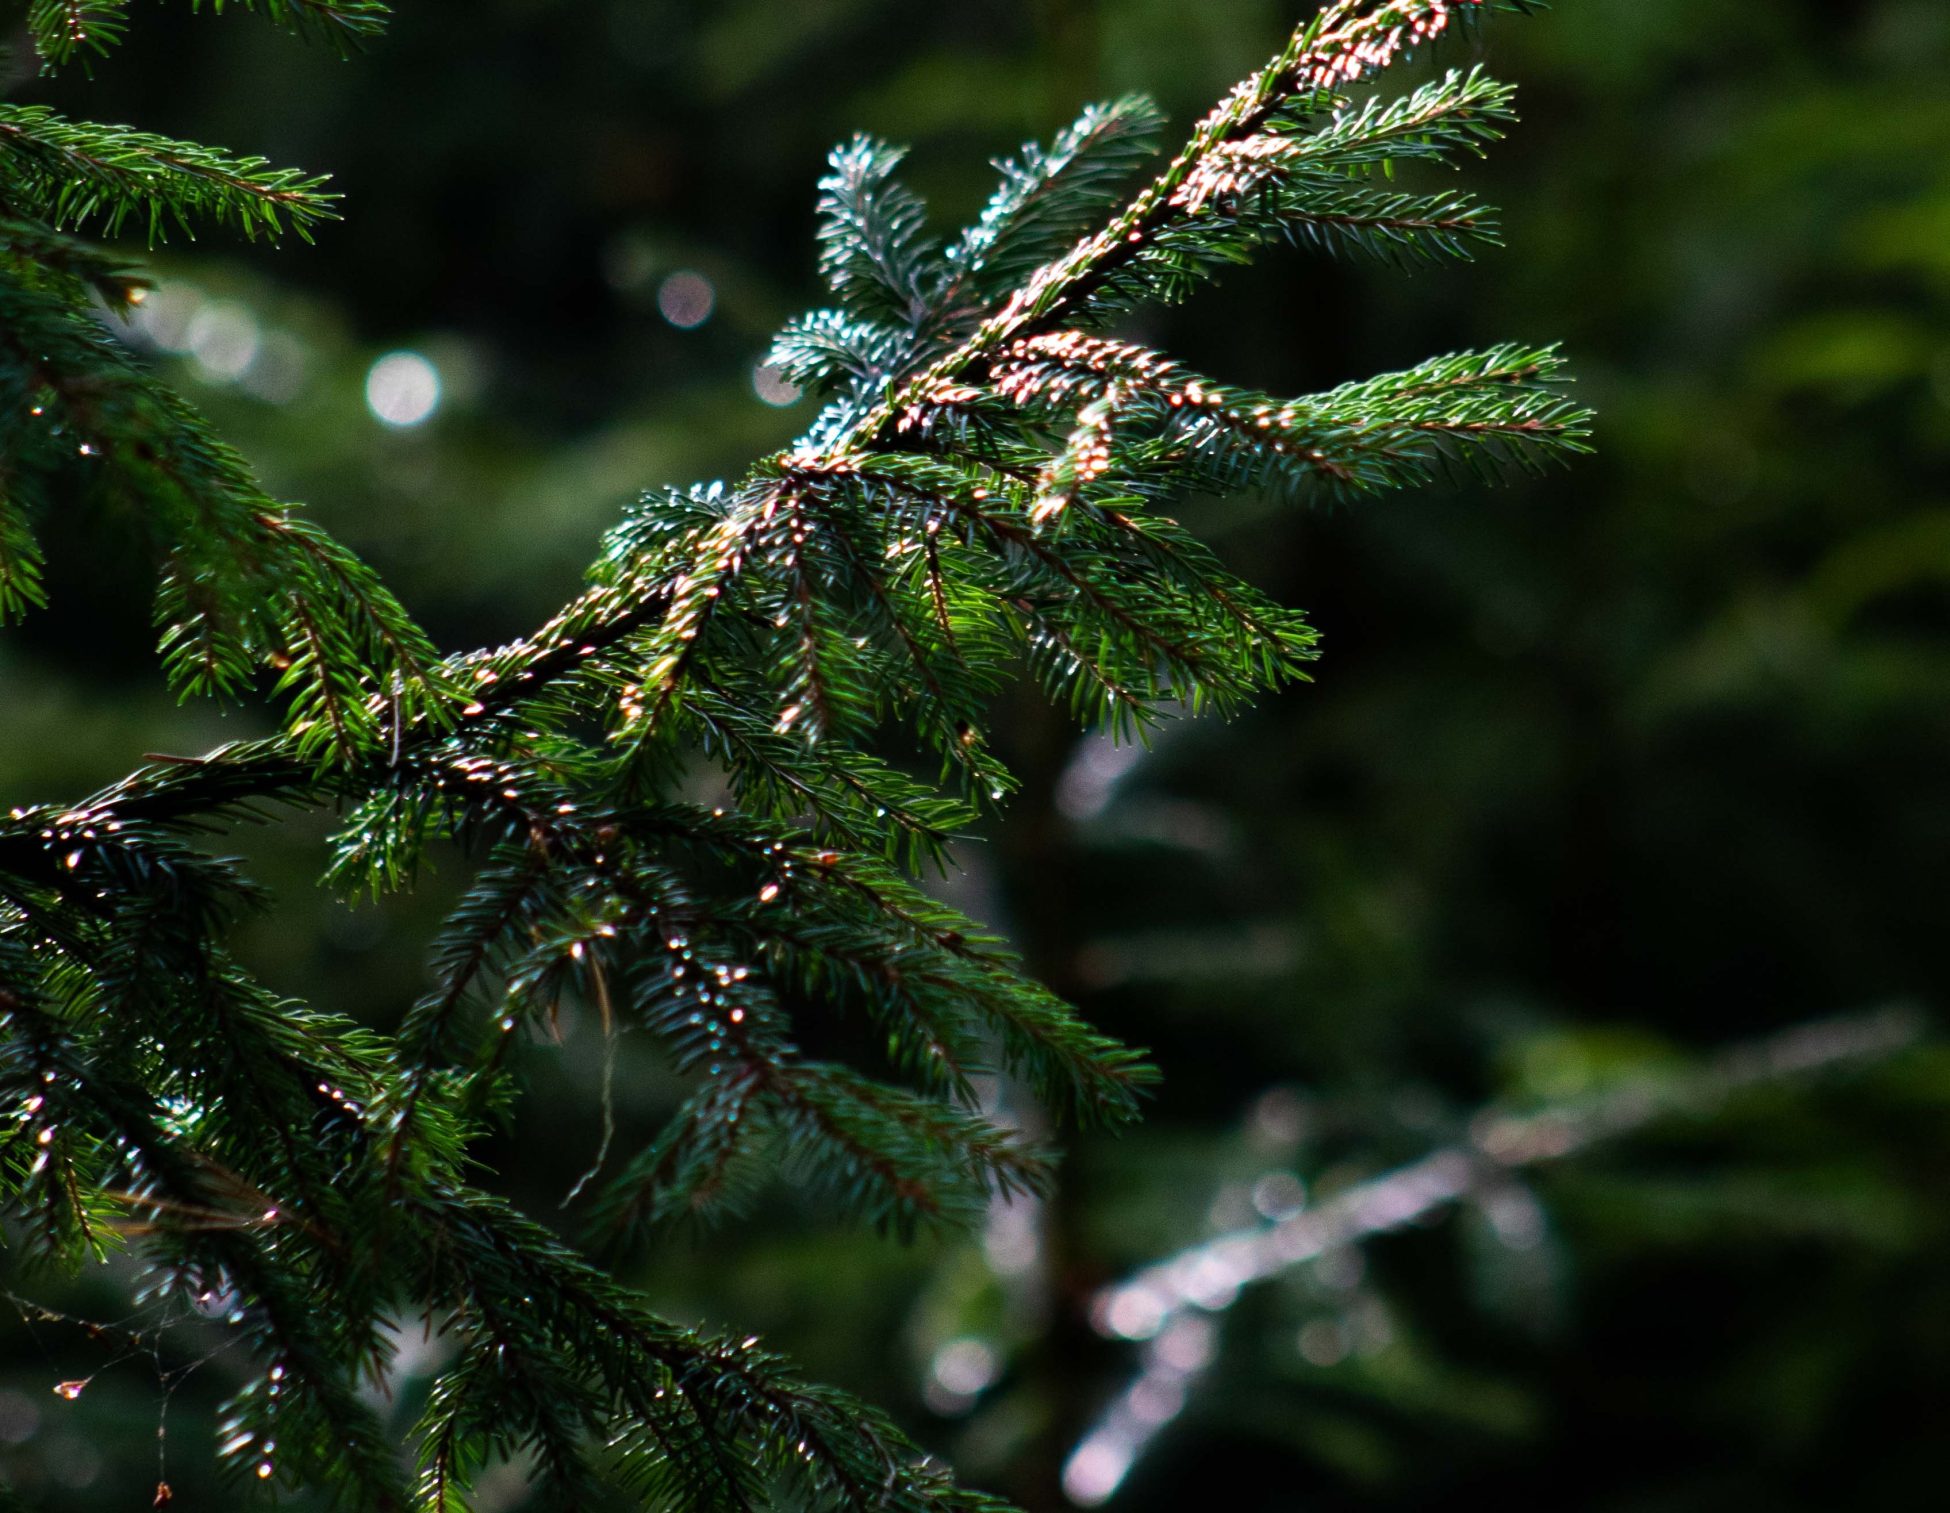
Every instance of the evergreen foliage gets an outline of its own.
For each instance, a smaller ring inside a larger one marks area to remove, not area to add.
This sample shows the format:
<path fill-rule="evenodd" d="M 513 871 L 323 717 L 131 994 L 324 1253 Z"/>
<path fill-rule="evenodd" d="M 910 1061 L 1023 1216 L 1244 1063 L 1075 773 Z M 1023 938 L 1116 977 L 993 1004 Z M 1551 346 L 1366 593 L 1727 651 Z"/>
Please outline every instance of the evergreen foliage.
<path fill-rule="evenodd" d="M 0 1077 L 19 1122 L 4 1149 L 10 1251 L 70 1268 L 131 1245 L 146 1262 L 151 1319 L 230 1318 L 264 1369 L 231 1406 L 222 1451 L 249 1479 L 327 1487 L 353 1507 L 462 1509 L 485 1466 L 515 1456 L 567 1507 L 619 1485 L 657 1506 L 984 1509 L 882 1419 L 755 1347 L 665 1323 L 553 1235 L 476 1185 L 468 1148 L 514 1104 L 514 1048 L 570 1017 L 655 1040 L 694 1092 L 666 1131 L 589 1184 L 592 1233 L 625 1241 L 748 1205 L 779 1167 L 895 1232 L 963 1220 L 993 1194 L 1046 1189 L 1050 1155 L 982 1112 L 982 1082 L 1004 1072 L 1077 1121 L 1131 1120 L 1152 1072 L 1021 972 L 1004 946 L 910 880 L 1013 783 L 984 739 L 992 697 L 1024 667 L 1079 717 L 1135 739 L 1169 706 L 1227 710 L 1305 674 L 1316 640 L 1306 622 L 1231 574 L 1166 512 L 1188 493 L 1271 486 L 1303 498 L 1350 498 L 1421 481 L 1443 466 L 1537 465 L 1582 449 L 1586 425 L 1550 349 L 1499 346 L 1289 401 L 1223 384 L 1105 332 L 1133 308 L 1176 299 L 1273 239 L 1394 259 L 1466 256 L 1495 232 L 1468 198 L 1387 187 L 1396 164 L 1448 164 L 1483 147 L 1510 117 L 1505 88 L 1458 72 L 1393 103 L 1354 95 L 1371 76 L 1495 6 L 1475 0 L 1336 0 L 1212 112 L 1158 177 L 1122 198 L 1161 123 L 1141 99 L 1095 107 L 1047 148 L 1025 147 L 976 225 L 942 249 L 890 146 L 861 137 L 838 149 L 820 189 L 819 267 L 836 302 L 784 331 L 773 361 L 827 403 L 808 435 L 737 482 L 647 496 L 607 537 L 584 592 L 528 638 L 444 658 L 366 566 L 280 500 L 102 325 L 144 287 L 118 260 L 67 235 L 78 226 L 304 231 L 332 209 L 320 179 L 135 132 L 6 107 L 0 128 L 0 613 L 28 614 L 44 600 L 34 526 L 59 482 L 134 517 L 157 556 L 163 665 L 183 692 L 271 691 L 286 704 L 280 737 L 151 763 L 77 804 L 16 809 L 0 830 Z M 390 1036 L 312 1011 L 250 978 L 226 942 L 259 893 L 197 838 L 281 806 L 336 810 L 330 882 L 347 893 L 408 887 L 434 846 L 457 842 L 479 865 L 433 950 L 430 988 Z M 446 1336 L 452 1350 L 419 1426 L 415 1485 L 358 1391 L 383 1377 L 402 1320 Z M 35 4 L 31 32 L 49 68 L 116 44 L 121 5 Z M 380 5 L 265 2 L 266 19 L 348 45 L 380 24 Z M 871 1072 L 802 1052 L 829 1016 L 857 1016 L 886 1053 Z M 931 782 L 886 755 L 895 730 L 939 764 Z M 717 776 L 722 803 L 684 801 L 699 764 Z"/>

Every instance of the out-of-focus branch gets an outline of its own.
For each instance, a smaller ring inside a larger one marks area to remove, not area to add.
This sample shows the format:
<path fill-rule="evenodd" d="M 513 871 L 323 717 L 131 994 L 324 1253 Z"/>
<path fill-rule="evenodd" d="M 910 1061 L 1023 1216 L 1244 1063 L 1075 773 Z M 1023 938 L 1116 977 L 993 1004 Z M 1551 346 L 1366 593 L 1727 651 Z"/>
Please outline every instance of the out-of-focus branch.
<path fill-rule="evenodd" d="M 1834 1068 L 1882 1061 L 1922 1042 L 1928 1027 L 1922 1013 L 1899 1006 L 1860 1016 L 1819 1021 L 1725 1051 L 1697 1069 L 1671 1076 L 1644 1076 L 1588 1099 L 1524 1115 L 1489 1108 L 1471 1121 L 1468 1142 L 1447 1146 L 1270 1224 L 1230 1231 L 1145 1268 L 1097 1294 L 1092 1320 L 1104 1335 L 1143 1342 L 1140 1370 L 1077 1445 L 1065 1466 L 1064 1489 L 1074 1503 L 1093 1507 L 1109 1499 L 1160 1432 L 1183 1411 L 1190 1389 L 1215 1354 L 1214 1316 L 1231 1307 L 1245 1288 L 1465 1202 L 1488 1202 L 1508 1187 L 1511 1173 L 1574 1155 L 1600 1142 L 1624 1136 L 1672 1115 L 1710 1112 L 1745 1090 Z"/>

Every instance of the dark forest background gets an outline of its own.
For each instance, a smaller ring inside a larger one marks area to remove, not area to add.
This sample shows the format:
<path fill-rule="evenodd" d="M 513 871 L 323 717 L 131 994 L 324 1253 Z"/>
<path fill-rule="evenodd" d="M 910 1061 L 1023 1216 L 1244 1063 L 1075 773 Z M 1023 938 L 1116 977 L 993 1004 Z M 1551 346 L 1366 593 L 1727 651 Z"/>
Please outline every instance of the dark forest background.
<path fill-rule="evenodd" d="M 1167 1076 L 1144 1128 L 1112 1141 L 1069 1134 L 1060 1199 L 965 1240 L 896 1245 L 773 1188 L 752 1222 L 617 1260 L 671 1313 L 748 1329 L 891 1410 L 974 1482 L 1053 1511 L 1064 1459 L 1136 1358 L 1088 1327 L 1095 1289 L 1306 1189 L 1317 1197 L 1460 1137 L 1481 1108 L 1553 1106 L 1787 1025 L 1899 1003 L 1939 1009 L 1950 971 L 1950 9 L 1939 0 L 1566 0 L 1445 52 L 1521 83 L 1524 125 L 1472 178 L 1504 210 L 1508 250 L 1468 267 L 1403 274 L 1278 252 L 1134 334 L 1227 379 L 1291 393 L 1498 339 L 1564 340 L 1599 422 L 1596 457 L 1548 478 L 1309 512 L 1267 500 L 1203 504 L 1195 522 L 1225 556 L 1324 630 L 1317 680 L 1233 722 L 1180 722 L 1144 753 L 1084 738 L 1026 691 L 997 727 L 1026 793 L 940 886 L 999 926 L 1100 1024 L 1154 1051 Z M 915 144 L 912 172 L 945 226 L 980 206 L 993 157 L 1123 89 L 1154 91 L 1182 126 L 1276 46 L 1299 6 L 1277 0 L 421 0 L 369 54 L 344 63 L 240 17 L 141 5 L 132 42 L 83 76 L 14 82 L 11 95 L 334 173 L 347 219 L 276 252 L 211 237 L 158 255 L 161 286 L 133 334 L 266 475 L 372 560 L 448 648 L 514 636 L 570 595 L 601 531 L 636 489 L 733 474 L 810 418 L 753 371 L 779 321 L 813 302 L 812 191 L 827 146 L 859 127 Z M 1950 1410 L 1950 1054 L 1929 1044 L 1867 1067 L 1734 1097 L 1537 1170 L 1515 1221 L 1467 1208 L 1256 1288 L 1214 1316 L 1218 1354 L 1110 1504 L 1117 1509 L 1423 1509 L 1456 1494 L 1629 1512 L 1939 1507 Z M 264 728 L 257 710 L 174 705 L 148 655 L 146 570 L 97 519 L 50 522 L 52 608 L 0 639 L 0 800 L 73 798 L 155 751 L 192 751 Z M 69 1327 L 0 1320 L 0 1475 L 35 1509 L 145 1508 L 153 1491 L 159 1394 L 147 1362 L 113 1365 L 70 1403 L 49 1388 L 102 1366 L 103 1350 Z M 272 983 L 385 1026 L 416 996 L 426 935 L 462 871 L 458 859 L 408 899 L 349 909 L 316 892 L 323 828 L 304 821 L 235 837 L 281 900 L 246 944 Z M 564 1046 L 530 1051 L 525 1114 L 481 1155 L 531 1212 L 549 1216 L 597 1149 L 599 1035 L 571 1024 Z M 168 1471 L 182 1509 L 237 1507 L 209 1470 L 213 1404 L 245 1368 L 218 1354 L 169 1404 Z M 398 350 L 429 360 L 442 392 L 423 424 L 382 425 L 366 402 L 372 364 Z M 625 1055 L 618 1117 L 640 1136 L 671 1103 L 668 1076 Z M 67 1301 L 101 1318 L 128 1311 L 111 1270 Z M 480 1506 L 522 1506 L 505 1478 Z"/>

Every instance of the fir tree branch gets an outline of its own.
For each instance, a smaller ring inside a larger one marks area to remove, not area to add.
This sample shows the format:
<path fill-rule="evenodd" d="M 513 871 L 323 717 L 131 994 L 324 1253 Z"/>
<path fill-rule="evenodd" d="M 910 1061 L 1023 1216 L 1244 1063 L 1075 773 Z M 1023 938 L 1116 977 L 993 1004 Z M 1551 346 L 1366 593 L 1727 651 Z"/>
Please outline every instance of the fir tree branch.
<path fill-rule="evenodd" d="M 0 217 L 0 258 L 6 259 L 17 278 L 33 267 L 74 280 L 94 293 L 112 310 L 122 310 L 139 303 L 152 286 L 149 280 L 129 267 L 121 256 L 58 232 L 36 221 Z"/>
<path fill-rule="evenodd" d="M 127 31 L 128 0 L 31 0 L 27 18 L 28 33 L 45 68 L 52 70 L 79 59 L 86 68 L 91 55 L 100 56 L 122 41 Z M 381 0 L 191 0 L 191 9 L 201 11 L 205 5 L 220 15 L 228 4 L 263 15 L 270 22 L 298 35 L 328 42 L 345 54 L 382 33 L 390 17 L 390 7 Z"/>
<path fill-rule="evenodd" d="M 1155 152 L 1164 117 L 1148 97 L 1131 95 L 1102 106 L 1092 106 L 1047 149 L 1027 144 L 1017 158 L 997 163 L 1004 181 L 973 226 L 944 255 L 951 276 L 936 300 L 946 319 L 953 319 L 976 290 L 992 298 L 1007 294 L 1019 278 L 1041 266 L 1090 230 L 1094 220 L 1114 207 L 1130 174 Z"/>
<path fill-rule="evenodd" d="M 1485 8 L 1474 0 L 1340 0 L 1200 124 L 1178 159 L 1090 235 L 1156 124 L 1140 101 L 1098 108 L 1046 150 L 1026 149 L 978 225 L 938 255 L 892 149 L 863 137 L 839 150 L 821 187 L 820 266 L 841 306 L 788 327 L 779 360 L 835 397 L 804 439 L 731 486 L 650 497 L 608 537 L 585 592 L 522 641 L 442 659 L 361 563 L 274 503 L 189 410 L 101 338 L 84 295 L 124 287 L 113 264 L 39 223 L 203 216 L 266 232 L 331 213 L 319 182 L 204 150 L 13 108 L 0 122 L 0 401 L 10 514 L 0 514 L 0 610 L 31 603 L 39 570 L 13 476 L 34 477 L 45 438 L 17 417 L 50 406 L 157 520 L 166 660 L 179 687 L 237 688 L 269 656 L 293 705 L 284 736 L 148 766 L 75 808 L 19 810 L 0 826 L 0 1074 L 21 1096 L 52 1067 L 71 1102 L 42 1152 L 7 1145 L 0 1168 L 35 1217 L 37 1243 L 72 1262 L 102 1240 L 105 1195 L 122 1192 L 176 1294 L 222 1277 L 253 1344 L 277 1370 L 239 1401 L 231 1453 L 391 1508 L 405 1495 L 352 1384 L 385 1364 L 378 1319 L 415 1305 L 456 1340 L 420 1430 L 420 1505 L 457 1510 L 489 1461 L 520 1452 L 556 1495 L 587 1502 L 608 1484 L 734 1510 L 791 1498 L 833 1508 L 1000 1512 L 957 1488 L 860 1404 L 800 1384 L 770 1357 L 669 1326 L 542 1230 L 458 1180 L 477 1118 L 503 1098 L 515 1033 L 584 1012 L 608 1034 L 653 1034 L 693 1095 L 602 1192 L 596 1217 L 617 1231 L 735 1204 L 776 1164 L 896 1230 L 968 1216 L 991 1194 L 1041 1190 L 1045 1155 L 970 1109 L 977 1074 L 1003 1068 L 1078 1117 L 1129 1118 L 1149 1070 L 1023 974 L 1001 947 L 881 859 L 929 857 L 1012 781 L 983 748 L 979 714 L 1024 658 L 1058 696 L 1133 733 L 1165 703 L 1229 708 L 1306 671 L 1314 633 L 1228 574 L 1162 511 L 1190 490 L 1276 483 L 1354 493 L 1416 482 L 1447 462 L 1528 464 L 1580 449 L 1588 417 L 1560 394 L 1551 350 L 1497 347 L 1291 401 L 1223 385 L 1090 331 L 1135 302 L 1167 299 L 1276 235 L 1402 256 L 1453 255 L 1491 235 L 1474 202 L 1371 184 L 1394 160 L 1448 162 L 1495 137 L 1508 96 L 1476 75 L 1452 75 L 1395 105 L 1349 105 L 1342 91 Z M 223 943 L 252 890 L 190 840 L 280 805 L 310 808 L 346 803 L 332 874 L 341 887 L 400 887 L 436 839 L 460 842 L 483 864 L 436 947 L 433 987 L 387 1040 L 280 1001 L 240 972 Z M 863 1013 L 887 1046 L 889 1081 L 799 1055 L 792 1026 L 811 1006 Z M 269 19 L 345 37 L 378 17 L 380 6 L 264 1 Z M 865 747 L 898 721 L 969 797 L 911 778 Z M 700 751 L 720 768 L 737 813 L 667 803 L 684 758 Z"/>
<path fill-rule="evenodd" d="M 281 669 L 280 691 L 292 694 L 294 751 L 347 763 L 372 748 L 384 719 L 417 719 L 436 732 L 445 720 L 446 674 L 425 636 L 371 570 L 323 532 L 265 494 L 245 460 L 215 436 L 187 403 L 148 374 L 57 286 L 10 269 L 0 257 L 0 456 L 12 470 L 55 465 L 47 454 L 57 418 L 63 432 L 61 465 L 80 466 L 147 507 L 146 524 L 165 554 L 158 604 L 164 666 L 175 686 L 187 692 L 235 693 L 267 662 Z M 15 507 L 11 540 L 25 537 L 25 515 Z M 24 547 L 14 546 L 11 561 L 25 565 Z"/>
<path fill-rule="evenodd" d="M 819 230 L 821 276 L 849 311 L 861 317 L 883 317 L 911 326 L 925 317 L 930 305 L 923 287 L 924 269 L 932 253 L 924 237 L 925 208 L 917 198 L 891 178 L 904 153 L 861 135 L 832 153 L 829 174 L 820 181 Z"/>
<path fill-rule="evenodd" d="M 381 35 L 390 19 L 391 5 L 384 0 L 191 0 L 192 10 L 200 10 L 206 2 L 212 11 L 221 15 L 227 4 L 262 15 L 267 21 L 306 38 L 327 42 L 346 54 Z"/>
<path fill-rule="evenodd" d="M 47 601 L 41 579 L 44 559 L 28 518 L 24 500 L 15 487 L 10 487 L 4 471 L 0 471 L 0 625 L 21 618 L 31 610 L 44 607 Z"/>
<path fill-rule="evenodd" d="M 1805 1024 L 1749 1045 L 1736 1047 L 1670 1077 L 1644 1077 L 1581 1102 L 1525 1114 L 1490 1108 L 1469 1122 L 1478 1136 L 1351 1185 L 1321 1202 L 1262 1227 L 1230 1231 L 1155 1262 L 1097 1293 L 1091 1312 L 1100 1333 L 1145 1344 L 1144 1367 L 1086 1432 L 1065 1465 L 1065 1489 L 1084 1507 L 1105 1502 L 1175 1416 L 1144 1411 L 1159 1399 L 1186 1404 L 1199 1370 L 1183 1368 L 1184 1352 L 1152 1345 L 1196 1315 L 1225 1311 L 1245 1290 L 1462 1204 L 1492 1202 L 1511 1187 L 1512 1173 L 1574 1157 L 1592 1145 L 1625 1137 L 1676 1113 L 1713 1108 L 1756 1086 L 1804 1080 L 1812 1074 L 1885 1062 L 1917 1046 L 1925 1029 L 1915 1012 L 1898 1008 L 1858 1017 Z"/>
<path fill-rule="evenodd" d="M 102 55 L 121 39 L 127 27 L 126 14 L 128 0 L 32 0 L 27 13 L 27 29 L 35 49 L 47 67 L 59 67 L 79 57 L 86 63 L 89 54 Z"/>
<path fill-rule="evenodd" d="M 97 220 L 108 234 L 117 234 L 131 218 L 142 223 L 150 244 L 163 240 L 171 226 L 193 236 L 197 221 L 233 227 L 249 238 L 281 236 L 287 227 L 305 241 L 319 221 L 336 218 L 335 197 L 324 189 L 327 178 L 274 167 L 261 157 L 242 157 L 124 127 L 67 121 L 45 106 L 0 105 L 0 203 L 16 215 L 25 211 L 63 228 Z"/>

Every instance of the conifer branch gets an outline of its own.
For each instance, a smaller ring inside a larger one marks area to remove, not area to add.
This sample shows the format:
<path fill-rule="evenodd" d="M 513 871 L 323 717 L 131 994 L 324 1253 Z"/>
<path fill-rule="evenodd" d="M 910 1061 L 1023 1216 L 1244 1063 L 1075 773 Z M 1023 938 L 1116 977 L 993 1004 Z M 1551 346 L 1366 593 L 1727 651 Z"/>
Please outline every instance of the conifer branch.
<path fill-rule="evenodd" d="M 392 703 L 438 730 L 445 717 L 444 675 L 430 642 L 368 567 L 322 532 L 265 493 L 248 464 L 178 395 L 141 369 L 77 301 L 82 282 L 130 287 L 110 261 L 57 236 L 37 243 L 24 237 L 0 243 L 0 404 L 8 418 L 0 432 L 0 465 L 12 476 L 0 545 L 0 580 L 16 584 L 8 607 L 15 614 L 36 601 L 39 559 L 26 509 L 36 477 L 58 468 L 81 468 L 102 487 L 136 503 L 163 559 L 157 607 L 164 667 L 174 685 L 185 692 L 225 694 L 240 692 L 265 663 L 281 669 L 278 691 L 292 694 L 292 732 L 299 755 L 348 762 L 371 750 Z M 9 249 L 32 245 L 35 261 L 10 259 Z M 51 250 L 67 268 L 38 260 Z"/>
<path fill-rule="evenodd" d="M 1015 280 L 1037 269 L 1092 229 L 1093 220 L 1115 208 L 1130 175 L 1154 154 L 1165 120 L 1155 104 L 1142 95 L 1131 95 L 1105 105 L 1090 107 L 1045 150 L 1032 142 L 1015 158 L 997 163 L 1004 181 L 973 226 L 944 254 L 950 277 L 937 299 L 940 307 L 952 317 L 972 294 L 1007 295 Z"/>
<path fill-rule="evenodd" d="M 384 0 L 190 0 L 194 11 L 207 3 L 212 11 L 220 14 L 228 3 L 263 16 L 266 20 L 300 36 L 328 42 L 343 53 L 352 51 L 381 34 L 390 20 L 391 5 Z"/>
<path fill-rule="evenodd" d="M 32 0 L 27 13 L 27 30 L 37 52 L 48 67 L 57 67 L 92 53 L 99 56 L 120 41 L 127 27 L 126 14 L 128 0 Z"/>
<path fill-rule="evenodd" d="M 1185 1366 L 1187 1337 L 1209 1338 L 1209 1315 L 1225 1313 L 1249 1289 L 1463 1205 L 1493 1206 L 1528 1169 L 1574 1158 L 1590 1146 L 1626 1137 L 1667 1117 L 1716 1107 L 1755 1087 L 1803 1081 L 1810 1075 L 1889 1061 L 1916 1047 L 1926 1030 L 1915 1011 L 1895 1008 L 1857 1017 L 1813 1022 L 1725 1052 L 1677 1073 L 1639 1078 L 1585 1100 L 1527 1113 L 1489 1108 L 1470 1121 L 1473 1137 L 1354 1184 L 1268 1225 L 1226 1232 L 1147 1266 L 1097 1293 L 1091 1315 L 1100 1334 L 1140 1343 L 1144 1365 L 1126 1389 L 1113 1398 L 1070 1454 L 1064 1473 L 1065 1490 L 1083 1507 L 1106 1502 L 1189 1399 L 1203 1368 Z M 1148 1408 L 1162 1400 L 1180 1407 L 1162 1416 Z"/>
<path fill-rule="evenodd" d="M 76 280 L 97 295 L 110 310 L 122 311 L 144 299 L 151 283 L 120 256 L 31 220 L 0 218 L 0 254 L 17 276 L 35 264 L 46 274 Z"/>
<path fill-rule="evenodd" d="M 101 56 L 125 39 L 129 0 L 31 0 L 27 16 L 28 34 L 45 68 L 52 70 L 80 59 L 85 68 L 92 56 Z M 207 2 L 210 11 L 221 14 L 228 4 L 263 15 L 266 20 L 298 35 L 327 42 L 346 54 L 382 33 L 390 17 L 390 6 L 380 0 L 190 0 L 192 10 L 201 10 Z"/>
<path fill-rule="evenodd" d="M 0 828 L 0 1096 L 32 1100 L 52 1069 L 64 1106 L 0 1156 L 8 1192 L 42 1248 L 74 1264 L 101 1247 L 118 1201 L 179 1301 L 224 1289 L 268 1372 L 236 1405 L 229 1452 L 255 1476 L 321 1482 L 372 1508 L 462 1509 L 487 1464 L 520 1453 L 551 1492 L 588 1502 L 610 1486 L 726 1510 L 774 1504 L 1000 1513 L 994 1501 L 961 1490 L 862 1405 L 801 1383 L 769 1356 L 667 1325 L 559 1241 L 460 1179 L 481 1119 L 507 1105 L 515 1045 L 574 1019 L 654 1040 L 691 1094 L 595 1192 L 597 1226 L 640 1241 L 657 1225 L 738 1208 L 778 1168 L 892 1230 L 968 1220 L 993 1195 L 1044 1190 L 1048 1155 L 979 1111 L 976 1080 L 1005 1071 L 1078 1120 L 1132 1118 L 1151 1071 L 1026 975 L 997 941 L 908 880 L 1014 783 L 985 745 L 982 713 L 1023 665 L 1078 712 L 1133 737 L 1172 705 L 1228 710 L 1306 673 L 1316 641 L 1305 621 L 1239 581 L 1165 512 L 1191 491 L 1274 485 L 1309 497 L 1375 493 L 1457 466 L 1537 465 L 1581 451 L 1589 417 L 1564 396 L 1554 350 L 1504 345 L 1294 399 L 1231 387 L 1096 331 L 1133 304 L 1171 299 L 1274 238 L 1398 258 L 1463 254 L 1494 234 L 1473 200 L 1373 184 L 1396 161 L 1449 164 L 1491 142 L 1508 118 L 1508 92 L 1477 74 L 1450 75 L 1394 104 L 1350 102 L 1344 91 L 1490 6 L 1471 0 L 1340 0 L 1208 116 L 1164 172 L 1115 208 L 1158 123 L 1140 99 L 1095 108 L 1047 148 L 1024 148 L 979 221 L 941 252 L 889 146 L 857 137 L 820 184 L 820 268 L 838 304 L 789 325 L 774 358 L 830 401 L 807 435 L 733 485 L 648 496 L 606 539 L 585 591 L 526 639 L 442 658 L 363 563 L 264 493 L 244 463 L 94 323 L 89 293 L 126 304 L 138 284 L 59 226 L 211 220 L 266 234 L 332 213 L 320 180 L 138 133 L 0 109 L 0 616 L 39 602 L 34 483 L 57 464 L 33 409 L 56 412 L 104 483 L 140 503 L 163 562 L 164 662 L 178 688 L 238 691 L 269 661 L 291 708 L 283 736 L 150 764 L 79 805 L 15 810 Z M 256 892 L 195 842 L 234 823 L 340 804 L 330 880 L 345 892 L 406 887 L 434 843 L 462 846 L 478 869 L 435 946 L 431 987 L 387 1037 L 280 1000 L 242 973 L 225 942 Z M 418 1435 L 419 1487 L 408 1494 L 353 1385 L 387 1369 L 381 1321 L 406 1311 L 454 1339 Z M 886 1051 L 871 1070 L 804 1058 L 794 1025 L 831 1010 L 864 1016 Z M 368 35 L 380 5 L 263 0 L 268 20 L 346 41 Z M 724 781 L 719 808 L 674 803 L 677 775 L 701 755 Z M 932 784 L 877 749 L 895 725 L 941 767 Z M 65 14 L 107 44 L 120 17 Z"/>
<path fill-rule="evenodd" d="M 76 227 L 95 220 L 111 236 L 134 218 L 152 244 L 164 239 L 172 227 L 193 236 L 198 221 L 230 227 L 249 237 L 280 236 L 287 228 L 307 241 L 318 222 L 338 217 L 324 177 L 273 167 L 263 157 L 242 157 L 128 128 L 68 122 L 47 107 L 0 104 L 0 202 L 14 212 L 36 215 L 59 227 Z"/>

